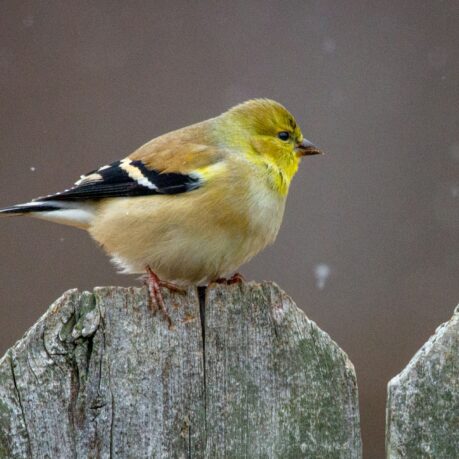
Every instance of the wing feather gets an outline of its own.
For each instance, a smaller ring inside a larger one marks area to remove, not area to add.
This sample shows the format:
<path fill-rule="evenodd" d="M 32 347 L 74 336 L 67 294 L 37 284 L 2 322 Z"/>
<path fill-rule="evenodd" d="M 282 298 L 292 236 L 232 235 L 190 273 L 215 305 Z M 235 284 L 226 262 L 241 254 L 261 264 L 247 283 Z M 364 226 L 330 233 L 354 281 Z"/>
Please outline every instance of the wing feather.
<path fill-rule="evenodd" d="M 76 182 L 74 187 L 62 192 L 35 199 L 40 201 L 73 200 L 81 200 L 117 197 L 130 197 L 161 194 L 175 194 L 187 192 L 197 188 L 201 185 L 201 181 L 197 174 L 184 174 L 172 172 L 163 173 L 159 171 L 147 168 L 141 160 L 133 160 L 128 158 L 102 167 L 83 176 Z"/>

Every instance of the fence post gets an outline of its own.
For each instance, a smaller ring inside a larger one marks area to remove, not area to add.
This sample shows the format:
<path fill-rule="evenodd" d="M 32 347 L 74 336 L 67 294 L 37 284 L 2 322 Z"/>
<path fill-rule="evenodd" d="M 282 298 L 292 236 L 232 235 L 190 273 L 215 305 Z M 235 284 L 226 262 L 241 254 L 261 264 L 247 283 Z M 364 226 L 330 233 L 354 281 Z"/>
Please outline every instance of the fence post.
<path fill-rule="evenodd" d="M 459 458 L 459 305 L 450 320 L 438 327 L 435 333 L 414 356 L 404 370 L 390 381 L 388 387 L 386 430 L 386 449 L 388 458 Z"/>
<path fill-rule="evenodd" d="M 60 457 L 181 458 L 303 458 L 322 457 L 361 458 L 361 449 L 356 378 L 353 367 L 346 354 L 273 283 L 246 283 L 233 285 L 211 285 L 204 293 L 190 287 L 185 295 L 164 290 L 164 296 L 173 324 L 171 330 L 159 314 L 153 315 L 148 309 L 146 288 L 97 287 L 92 293 L 73 290 L 64 294 L 0 361 L 0 457 L 25 458 Z"/>

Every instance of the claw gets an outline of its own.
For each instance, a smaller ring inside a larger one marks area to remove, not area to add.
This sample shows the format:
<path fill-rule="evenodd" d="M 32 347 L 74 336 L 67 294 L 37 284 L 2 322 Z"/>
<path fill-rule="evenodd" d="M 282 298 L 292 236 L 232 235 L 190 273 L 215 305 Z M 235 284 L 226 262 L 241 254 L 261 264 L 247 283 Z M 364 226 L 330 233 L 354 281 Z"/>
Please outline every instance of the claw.
<path fill-rule="evenodd" d="M 167 321 L 169 329 L 173 328 L 173 323 L 167 311 L 161 291 L 161 287 L 165 287 L 171 290 L 179 292 L 184 292 L 184 290 L 172 283 L 165 281 L 161 281 L 157 275 L 153 272 L 149 266 L 147 266 L 146 269 L 147 274 L 146 279 L 146 283 L 148 287 L 149 293 L 149 306 L 151 311 L 155 314 L 160 311 L 163 316 L 163 318 Z"/>
<path fill-rule="evenodd" d="M 231 276 L 227 281 L 228 285 L 233 284 L 246 282 L 244 276 L 240 273 L 237 272 Z"/>
<path fill-rule="evenodd" d="M 229 278 L 219 278 L 214 281 L 216 283 L 230 285 L 238 283 L 242 283 L 246 281 L 245 280 L 244 276 L 240 273 L 235 273 Z"/>

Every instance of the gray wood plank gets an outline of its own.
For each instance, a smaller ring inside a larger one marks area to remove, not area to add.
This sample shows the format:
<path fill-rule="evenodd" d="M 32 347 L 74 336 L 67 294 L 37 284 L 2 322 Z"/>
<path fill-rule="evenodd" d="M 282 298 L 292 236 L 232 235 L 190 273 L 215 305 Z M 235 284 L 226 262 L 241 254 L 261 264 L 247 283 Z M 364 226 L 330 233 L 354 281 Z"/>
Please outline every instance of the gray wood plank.
<path fill-rule="evenodd" d="M 343 351 L 299 309 L 287 295 L 274 284 L 241 284 L 228 287 L 214 286 L 208 292 L 206 311 L 206 396 L 207 446 L 209 457 L 263 458 L 354 458 L 361 457 L 361 445 L 356 380 L 353 366 Z"/>
<path fill-rule="evenodd" d="M 387 458 L 440 458 L 451 459 L 459 457 L 459 305 L 450 320 L 438 327 L 435 333 L 414 356 L 404 370 L 390 381 L 388 388 L 386 439 Z"/>
<path fill-rule="evenodd" d="M 205 325 L 201 321 L 198 291 L 191 287 L 185 295 L 162 290 L 174 326 L 171 330 L 161 316 L 150 313 L 146 288 L 97 287 L 93 293 L 73 291 L 66 292 L 0 361 L 0 457 L 17 458 L 240 458 L 361 457 L 356 378 L 352 364 L 335 343 L 297 308 L 289 297 L 275 285 L 250 283 L 237 285 L 213 285 L 207 289 L 205 305 L 201 304 Z"/>

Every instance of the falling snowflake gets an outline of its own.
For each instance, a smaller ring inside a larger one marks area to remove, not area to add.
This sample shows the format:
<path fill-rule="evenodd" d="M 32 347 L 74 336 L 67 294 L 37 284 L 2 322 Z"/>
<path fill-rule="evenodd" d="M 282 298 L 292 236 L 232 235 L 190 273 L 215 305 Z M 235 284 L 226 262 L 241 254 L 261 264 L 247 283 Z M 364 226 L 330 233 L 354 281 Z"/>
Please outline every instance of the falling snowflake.
<path fill-rule="evenodd" d="M 322 263 L 315 265 L 314 269 L 314 273 L 316 280 L 316 285 L 319 290 L 322 290 L 325 286 L 325 284 L 331 272 L 331 269 L 328 264 Z"/>

